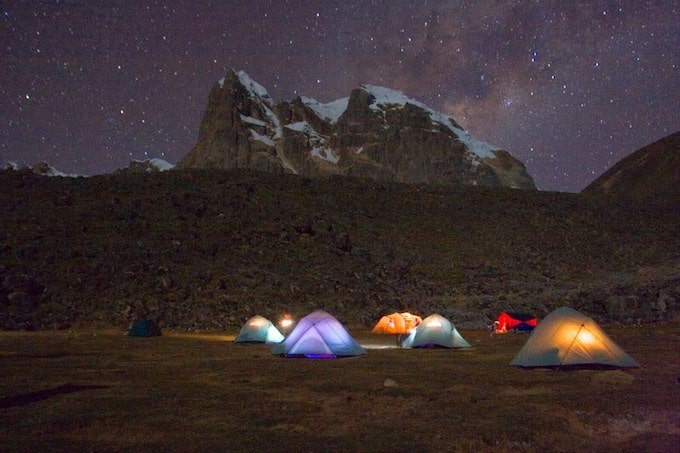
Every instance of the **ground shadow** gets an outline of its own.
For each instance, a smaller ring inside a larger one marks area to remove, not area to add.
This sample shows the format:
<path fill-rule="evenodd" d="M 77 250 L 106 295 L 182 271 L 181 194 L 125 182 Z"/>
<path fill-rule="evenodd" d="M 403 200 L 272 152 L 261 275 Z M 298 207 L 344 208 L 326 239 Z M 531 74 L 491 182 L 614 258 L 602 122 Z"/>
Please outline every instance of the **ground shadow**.
<path fill-rule="evenodd" d="M 72 384 L 68 383 L 54 388 L 33 392 L 21 394 L 0 398 L 0 409 L 8 408 L 26 405 L 60 395 L 74 393 L 78 392 L 108 388 L 108 386 L 98 385 L 86 385 Z"/>

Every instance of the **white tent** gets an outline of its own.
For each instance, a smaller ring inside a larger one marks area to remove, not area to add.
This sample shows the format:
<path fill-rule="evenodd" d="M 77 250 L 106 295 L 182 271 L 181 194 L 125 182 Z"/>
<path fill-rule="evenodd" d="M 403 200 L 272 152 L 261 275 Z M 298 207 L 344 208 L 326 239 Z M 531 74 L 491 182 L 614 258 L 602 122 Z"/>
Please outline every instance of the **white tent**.
<path fill-rule="evenodd" d="M 239 332 L 234 341 L 237 342 L 276 343 L 283 341 L 284 337 L 271 321 L 259 315 L 256 315 L 247 320 Z"/>
<path fill-rule="evenodd" d="M 614 342 L 597 324 L 594 320 L 569 307 L 562 307 L 552 312 L 538 324 L 525 344 L 510 364 L 514 366 L 527 367 L 591 366 L 596 365 L 618 367 L 639 367 L 638 363 Z"/>
<path fill-rule="evenodd" d="M 416 328 L 411 330 L 408 335 L 401 343 L 402 348 L 431 348 L 435 347 L 454 348 L 467 348 L 471 346 L 460 334 L 451 322 L 439 314 L 432 314 L 424 319 Z"/>
<path fill-rule="evenodd" d="M 361 355 L 367 353 L 356 341 L 336 318 L 324 311 L 318 310 L 301 319 L 293 330 L 284 341 L 274 346 L 272 353 L 278 355 L 289 357 L 332 358 Z"/>

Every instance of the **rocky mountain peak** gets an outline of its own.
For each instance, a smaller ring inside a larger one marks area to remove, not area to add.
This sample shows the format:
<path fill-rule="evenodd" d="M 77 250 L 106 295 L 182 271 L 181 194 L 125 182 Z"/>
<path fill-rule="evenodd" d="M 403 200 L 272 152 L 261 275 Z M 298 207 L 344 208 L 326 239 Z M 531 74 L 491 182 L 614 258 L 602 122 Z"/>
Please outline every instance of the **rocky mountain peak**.
<path fill-rule="evenodd" d="M 196 145 L 178 165 L 182 168 L 248 168 L 273 172 L 288 172 L 310 177 L 334 174 L 397 182 L 454 185 L 503 186 L 535 190 L 534 182 L 522 163 L 506 152 L 475 139 L 454 120 L 397 90 L 371 85 L 364 85 L 352 91 L 349 96 L 325 104 L 308 97 L 298 97 L 289 102 L 274 103 L 266 89 L 242 71 L 231 71 L 211 89 Z"/>

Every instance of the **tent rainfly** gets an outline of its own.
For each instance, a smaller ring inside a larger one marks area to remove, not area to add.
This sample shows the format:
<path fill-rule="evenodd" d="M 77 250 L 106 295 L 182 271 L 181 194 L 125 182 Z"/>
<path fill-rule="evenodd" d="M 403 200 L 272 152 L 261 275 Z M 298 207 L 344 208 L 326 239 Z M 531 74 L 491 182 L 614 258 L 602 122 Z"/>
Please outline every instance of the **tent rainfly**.
<path fill-rule="evenodd" d="M 639 367 L 638 363 L 613 341 L 598 325 L 594 320 L 569 307 L 561 307 L 549 314 L 533 331 L 526 343 L 509 365 L 521 367 L 585 367 L 600 366 L 620 368 Z"/>
<path fill-rule="evenodd" d="M 508 331 L 532 331 L 537 326 L 538 322 L 537 318 L 534 315 L 526 313 L 510 312 L 502 312 L 499 316 L 494 324 L 496 333 L 505 333 Z"/>
<path fill-rule="evenodd" d="M 416 328 L 411 330 L 408 335 L 401 343 L 402 348 L 467 348 L 471 346 L 460 334 L 451 322 L 439 314 L 432 314 L 424 319 Z"/>
<path fill-rule="evenodd" d="M 382 317 L 372 330 L 373 333 L 400 334 L 408 333 L 410 330 L 416 327 L 422 322 L 422 317 L 406 312 L 400 313 L 396 312 Z"/>
<path fill-rule="evenodd" d="M 337 319 L 323 310 L 318 310 L 301 319 L 285 340 L 273 347 L 272 353 L 286 357 L 329 358 L 335 358 L 361 355 L 366 353 L 365 349 L 361 347 Z"/>
<path fill-rule="evenodd" d="M 246 321 L 240 330 L 234 341 L 238 343 L 278 343 L 283 341 L 284 337 L 271 321 L 259 315 L 255 315 Z"/>

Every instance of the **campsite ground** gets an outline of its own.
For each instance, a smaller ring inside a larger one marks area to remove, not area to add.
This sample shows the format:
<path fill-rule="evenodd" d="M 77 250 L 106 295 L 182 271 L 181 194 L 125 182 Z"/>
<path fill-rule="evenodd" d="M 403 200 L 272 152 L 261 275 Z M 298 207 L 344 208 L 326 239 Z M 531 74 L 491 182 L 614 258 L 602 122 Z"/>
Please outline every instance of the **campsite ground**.
<path fill-rule="evenodd" d="M 285 359 L 271 355 L 269 346 L 234 344 L 233 335 L 172 333 L 157 338 L 132 338 L 119 331 L 0 332 L 0 444 L 9 451 L 67 450 L 298 451 L 444 451 L 461 450 L 570 451 L 575 450 L 672 451 L 680 445 L 680 367 L 678 352 L 680 328 L 676 322 L 670 326 L 606 328 L 608 334 L 643 366 L 629 371 L 582 370 L 578 371 L 521 370 L 507 365 L 528 337 L 522 334 L 491 335 L 482 331 L 460 331 L 474 347 L 468 350 L 406 350 L 394 348 L 394 338 L 353 331 L 354 337 L 369 349 L 366 356 L 335 360 Z"/>

